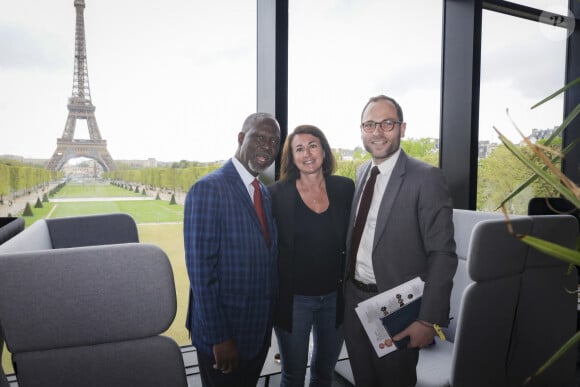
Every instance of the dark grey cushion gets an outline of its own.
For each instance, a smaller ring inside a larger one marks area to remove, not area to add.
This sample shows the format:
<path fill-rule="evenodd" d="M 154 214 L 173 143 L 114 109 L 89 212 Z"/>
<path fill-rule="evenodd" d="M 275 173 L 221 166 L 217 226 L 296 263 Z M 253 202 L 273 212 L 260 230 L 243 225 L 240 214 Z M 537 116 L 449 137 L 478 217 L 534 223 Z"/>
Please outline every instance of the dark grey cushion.
<path fill-rule="evenodd" d="M 106 214 L 49 219 L 46 220 L 53 249 L 86 246 L 138 242 L 138 232 L 135 221 L 130 215 L 122 213 L 115 213 L 111 214 Z"/>
<path fill-rule="evenodd" d="M 565 262 L 541 253 L 535 249 L 529 248 L 520 293 L 509 360 L 508 379 L 511 385 L 519 385 L 539 367 L 569 339 L 576 333 L 577 307 L 577 296 L 574 292 L 579 284 L 575 266 L 568 274 L 569 265 Z M 578 234 L 578 222 L 573 216 L 532 216 L 534 221 L 532 234 L 539 237 L 571 248 L 575 248 L 575 241 Z M 568 386 L 575 376 L 576 364 L 576 348 L 569 351 L 534 380 L 531 386 Z"/>
<path fill-rule="evenodd" d="M 25 222 L 23 218 L 9 217 L 0 217 L 0 245 L 2 244 L 24 230 L 25 226 Z"/>
<path fill-rule="evenodd" d="M 8 348 L 13 352 L 27 351 L 69 346 L 98 344 L 119 340 L 135 339 L 161 333 L 167 329 L 173 320 L 176 309 L 176 298 L 172 270 L 166 254 L 156 245 L 134 243 L 105 246 L 96 246 L 7 254 L 0 259 L 0 315 Z"/>
<path fill-rule="evenodd" d="M 4 330 L 7 347 L 12 351 L 19 387 L 42 386 L 186 386 L 186 380 L 182 357 L 178 346 L 172 339 L 158 337 L 172 324 L 176 311 L 176 298 L 173 274 L 167 255 L 157 246 L 149 244 L 130 243 L 4 254 L 0 257 L 0 321 Z"/>
<path fill-rule="evenodd" d="M 180 349 L 172 339 L 164 336 L 156 336 L 148 338 L 117 343 L 70 348 L 64 348 L 45 351 L 21 353 L 13 355 L 18 368 L 18 382 L 21 387 L 73 386 L 78 387 L 143 387 L 147 386 L 168 387 L 181 387 L 186 386 L 185 370 Z"/>
<path fill-rule="evenodd" d="M 528 247 L 516 238 L 508 233 L 505 221 L 502 219 L 495 220 L 483 220 L 474 226 L 468 254 L 468 272 L 473 281 L 486 281 L 522 273 L 524 269 Z M 511 219 L 512 225 L 517 233 L 522 233 L 529 234 L 532 230 L 532 220 L 528 218 Z"/>
<path fill-rule="evenodd" d="M 0 220 L 0 246 L 14 237 L 25 229 L 25 222 L 23 218 L 9 217 L 2 217 Z M 9 387 L 9 384 L 6 378 L 6 376 L 1 366 L 2 350 L 3 350 L 4 340 L 2 333 L 2 329 L 0 327 L 0 387 Z"/>

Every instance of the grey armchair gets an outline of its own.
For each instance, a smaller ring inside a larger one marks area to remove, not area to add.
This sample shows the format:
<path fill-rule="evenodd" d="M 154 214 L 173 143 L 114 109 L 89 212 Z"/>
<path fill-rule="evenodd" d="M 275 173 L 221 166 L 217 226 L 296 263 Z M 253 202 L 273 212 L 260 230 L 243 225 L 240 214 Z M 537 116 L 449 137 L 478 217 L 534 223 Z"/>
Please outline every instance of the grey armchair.
<path fill-rule="evenodd" d="M 25 226 L 25 222 L 23 218 L 11 217 L 0 217 L 0 245 L 2 244 L 24 230 Z M 8 381 L 5 375 L 0 362 L 0 387 L 8 387 L 9 385 Z M 0 360 L 1 360 L 4 341 L 1 328 L 0 329 Z"/>
<path fill-rule="evenodd" d="M 568 264 L 538 252 L 508 234 L 503 216 L 455 209 L 454 218 L 458 256 L 460 260 L 451 300 L 451 314 L 454 319 L 447 330 L 449 340 L 421 350 L 417 369 L 418 387 L 459 387 L 518 386 L 575 333 L 577 297 L 566 290 L 575 290 L 578 282 L 576 272 L 567 275 Z M 517 233 L 529 234 L 573 248 L 579 231 L 577 221 L 571 216 L 518 216 L 511 220 Z M 574 381 L 576 351 L 570 351 L 542 375 L 531 382 L 528 386 L 570 386 Z"/>
<path fill-rule="evenodd" d="M 102 246 L 95 246 L 2 254 L 0 261 L 0 316 L 7 346 L 11 352 L 19 387 L 48 387 L 159 386 L 186 387 L 187 382 L 180 348 L 172 339 L 161 335 L 172 323 L 176 312 L 176 298 L 173 273 L 166 254 L 156 245 L 128 243 Z"/>
<path fill-rule="evenodd" d="M 139 241 L 136 223 L 130 215 L 122 213 L 113 213 L 83 216 L 77 216 L 54 219 L 41 219 L 25 229 L 25 223 L 23 218 L 0 218 L 0 260 L 5 253 L 29 251 L 38 251 L 72 247 L 126 243 Z M 0 369 L 0 387 L 8 387 L 8 382 L 1 366 Z M 0 326 L 0 360 L 3 340 Z"/>

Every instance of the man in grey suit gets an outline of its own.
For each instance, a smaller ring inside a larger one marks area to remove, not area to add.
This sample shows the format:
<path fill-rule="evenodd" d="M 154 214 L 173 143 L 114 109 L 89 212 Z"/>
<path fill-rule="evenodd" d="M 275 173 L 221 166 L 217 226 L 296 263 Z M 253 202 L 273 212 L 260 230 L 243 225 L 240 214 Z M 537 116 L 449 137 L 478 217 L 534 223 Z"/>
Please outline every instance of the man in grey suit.
<path fill-rule="evenodd" d="M 400 147 L 400 139 L 405 136 L 406 125 L 400 105 L 392 98 L 381 95 L 370 99 L 363 109 L 361 117 L 361 136 L 365 148 L 372 156 L 372 160 L 362 165 L 357 171 L 356 186 L 349 227 L 345 279 L 345 305 L 344 334 L 356 386 L 414 386 L 416 382 L 416 367 L 420 348 L 430 345 L 435 337 L 434 325 L 447 326 L 449 321 L 450 295 L 457 265 L 452 218 L 452 204 L 446 181 L 441 170 L 408 156 Z M 358 303 L 409 280 L 419 275 L 425 283 L 418 319 L 392 339 L 396 341 L 408 336 L 411 340 L 406 348 L 396 350 L 379 359 L 354 310 Z M 366 184 L 371 198 L 361 200 Z M 366 219 L 363 201 L 369 203 Z"/>

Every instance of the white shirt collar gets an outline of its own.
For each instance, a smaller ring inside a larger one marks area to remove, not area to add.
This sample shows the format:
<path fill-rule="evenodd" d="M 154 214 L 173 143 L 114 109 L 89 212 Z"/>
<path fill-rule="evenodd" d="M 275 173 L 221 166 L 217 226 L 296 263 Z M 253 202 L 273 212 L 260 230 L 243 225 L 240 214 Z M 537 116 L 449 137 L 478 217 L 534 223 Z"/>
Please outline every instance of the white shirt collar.
<path fill-rule="evenodd" d="M 377 166 L 379 170 L 381 175 L 390 174 L 394 168 L 395 165 L 399 157 L 401 152 L 401 148 L 399 147 L 397 151 L 391 155 L 392 156 Z M 376 166 L 376 165 L 373 160 L 372 166 Z"/>
<path fill-rule="evenodd" d="M 249 194 L 252 199 L 253 197 L 253 188 L 252 184 L 253 180 L 257 178 L 257 176 L 253 176 L 245 167 L 236 157 L 232 157 L 232 161 L 235 168 L 247 189 Z"/>

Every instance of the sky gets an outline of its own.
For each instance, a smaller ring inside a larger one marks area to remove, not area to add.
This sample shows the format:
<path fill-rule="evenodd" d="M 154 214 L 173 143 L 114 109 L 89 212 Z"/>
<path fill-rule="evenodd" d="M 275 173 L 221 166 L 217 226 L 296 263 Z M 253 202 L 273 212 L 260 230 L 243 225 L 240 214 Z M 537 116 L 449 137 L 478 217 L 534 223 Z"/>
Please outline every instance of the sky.
<path fill-rule="evenodd" d="M 210 161 L 228 159 L 235 151 L 237 134 L 245 117 L 256 110 L 256 0 L 139 0 L 86 0 L 84 14 L 90 91 L 100 132 L 112 157 L 117 160 L 154 158 L 160 161 Z M 360 145 L 360 111 L 370 96 L 380 94 L 393 96 L 402 104 L 407 124 L 407 138 L 438 137 L 441 60 L 441 2 L 430 0 L 396 1 L 368 0 L 290 0 L 289 77 L 289 130 L 300 124 L 314 124 L 325 132 L 332 147 L 352 149 Z M 74 0 L 0 0 L 0 154 L 18 155 L 27 158 L 50 158 L 56 147 L 56 139 L 62 136 L 68 112 L 66 105 L 72 93 L 75 23 Z M 562 98 L 530 112 L 530 106 L 563 85 L 564 57 L 566 31 L 485 11 L 483 26 L 480 139 L 498 142 L 492 127 L 497 126 L 515 141 L 517 136 L 505 113 L 507 108 L 521 130 L 528 134 L 532 128 L 552 128 L 562 121 Z M 567 0 L 536 0 L 524 2 L 531 6 L 565 13 Z M 78 120 L 74 139 L 89 139 L 85 121 Z"/>

